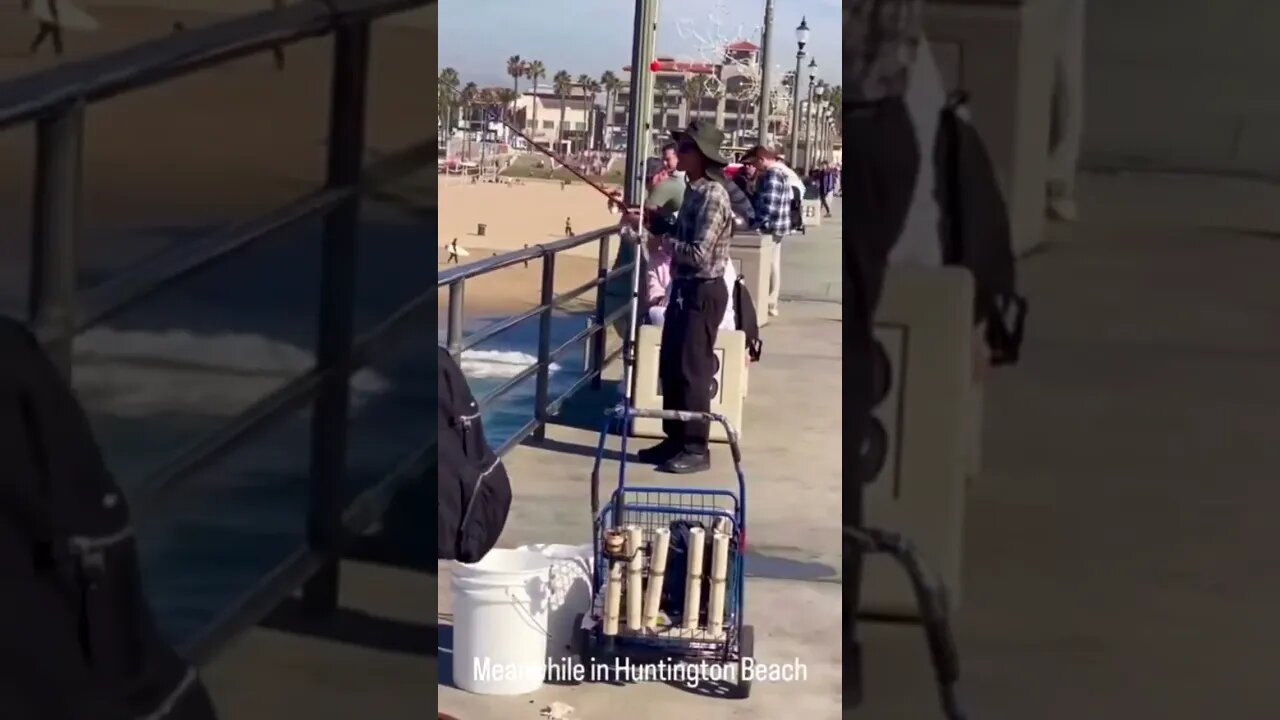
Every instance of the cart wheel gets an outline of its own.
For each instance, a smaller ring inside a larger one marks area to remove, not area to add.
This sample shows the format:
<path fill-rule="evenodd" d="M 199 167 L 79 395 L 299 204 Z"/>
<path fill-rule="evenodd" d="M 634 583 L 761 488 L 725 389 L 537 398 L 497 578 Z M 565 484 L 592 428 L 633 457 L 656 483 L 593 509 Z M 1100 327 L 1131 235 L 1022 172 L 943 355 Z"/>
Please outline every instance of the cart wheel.
<path fill-rule="evenodd" d="M 754 660 L 754 627 L 750 625 L 743 625 L 739 641 L 738 681 L 734 695 L 737 699 L 747 699 L 750 695 L 753 681 L 745 675 L 749 669 L 747 665 L 747 660 Z"/>
<path fill-rule="evenodd" d="M 578 613 L 574 620 L 574 648 L 584 668 L 584 678 L 588 679 L 592 677 L 592 668 L 596 661 L 592 633 L 590 629 L 583 627 L 584 613 Z"/>

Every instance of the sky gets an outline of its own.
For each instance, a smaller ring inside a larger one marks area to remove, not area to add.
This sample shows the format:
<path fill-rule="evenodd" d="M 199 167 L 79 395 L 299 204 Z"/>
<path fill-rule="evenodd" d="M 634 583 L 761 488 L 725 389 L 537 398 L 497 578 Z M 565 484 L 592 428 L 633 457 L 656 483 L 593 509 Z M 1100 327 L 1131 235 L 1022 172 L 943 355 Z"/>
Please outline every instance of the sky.
<path fill-rule="evenodd" d="M 618 73 L 629 63 L 636 0 L 439 0 L 439 68 L 454 67 L 464 82 L 475 82 L 481 86 L 510 86 L 512 81 L 505 73 L 506 58 L 518 54 L 525 60 L 541 60 L 548 70 L 546 81 L 562 68 L 575 77 L 584 73 L 597 78 L 607 69 Z M 713 45 L 743 36 L 759 45 L 759 27 L 763 24 L 764 0 L 659 0 L 658 55 L 693 60 L 711 59 Z M 819 78 L 834 86 L 840 84 L 841 0 L 775 0 L 772 57 L 775 78 L 794 68 L 796 47 L 795 30 L 804 16 L 811 31 L 804 63 L 815 57 Z"/>

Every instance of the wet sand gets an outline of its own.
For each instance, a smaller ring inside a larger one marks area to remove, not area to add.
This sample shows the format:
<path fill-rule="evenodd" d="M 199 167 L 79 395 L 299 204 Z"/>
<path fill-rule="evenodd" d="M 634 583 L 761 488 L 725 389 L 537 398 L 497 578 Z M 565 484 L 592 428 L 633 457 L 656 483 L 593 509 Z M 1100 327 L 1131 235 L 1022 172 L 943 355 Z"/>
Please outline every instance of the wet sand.
<path fill-rule="evenodd" d="M 442 177 L 439 182 L 438 241 L 438 270 L 454 266 L 445 264 L 447 253 L 443 246 L 454 238 L 471 254 L 461 262 L 476 262 L 495 255 L 564 238 L 565 219 L 570 218 L 573 231 L 578 234 L 605 227 L 617 226 L 618 217 L 607 209 L 605 200 L 598 192 L 582 184 L 572 184 L 562 188 L 559 182 L 525 179 L 518 184 L 472 183 L 457 177 Z M 467 318 L 508 314 L 531 308 L 538 304 L 541 284 L 541 262 L 505 269 L 467 282 L 466 290 Z M 556 263 L 556 293 L 564 293 L 591 281 L 598 274 L 598 244 L 590 243 L 558 255 Z M 595 293 L 588 293 L 573 309 L 593 306 Z M 442 291 L 439 296 L 442 314 L 447 306 L 447 293 Z M 479 222 L 487 225 L 484 237 L 476 233 Z M 616 253 L 616 238 L 610 245 Z"/>

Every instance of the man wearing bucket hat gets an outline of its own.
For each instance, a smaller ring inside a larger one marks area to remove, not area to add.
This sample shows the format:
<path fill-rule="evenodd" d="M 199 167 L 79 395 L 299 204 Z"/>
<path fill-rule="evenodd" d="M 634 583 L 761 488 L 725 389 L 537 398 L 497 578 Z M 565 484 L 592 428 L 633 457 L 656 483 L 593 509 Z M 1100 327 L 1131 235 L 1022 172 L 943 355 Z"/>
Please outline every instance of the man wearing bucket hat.
<path fill-rule="evenodd" d="M 715 338 L 730 299 L 724 276 L 734 219 L 730 197 L 722 184 L 724 167 L 731 162 L 719 153 L 724 134 L 712 124 L 694 120 L 685 130 L 673 132 L 679 169 L 685 173 L 688 183 L 669 245 L 671 257 L 671 294 L 663 328 L 659 365 L 664 409 L 709 412 L 716 369 Z M 666 437 L 660 444 L 639 452 L 640 461 L 660 464 L 663 471 L 682 474 L 704 471 L 710 467 L 709 424 L 666 421 L 663 426 Z"/>

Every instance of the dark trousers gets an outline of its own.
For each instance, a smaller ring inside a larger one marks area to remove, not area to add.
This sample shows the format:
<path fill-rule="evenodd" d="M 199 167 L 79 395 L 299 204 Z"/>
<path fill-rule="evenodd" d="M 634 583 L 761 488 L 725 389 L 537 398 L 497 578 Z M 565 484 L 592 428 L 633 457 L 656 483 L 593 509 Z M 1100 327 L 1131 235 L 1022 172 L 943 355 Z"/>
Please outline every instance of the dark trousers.
<path fill-rule="evenodd" d="M 719 368 L 714 346 L 718 329 L 728 305 L 728 290 L 722 279 L 708 280 L 674 280 L 664 319 L 659 360 L 659 375 L 662 391 L 664 409 L 708 412 L 715 393 L 714 383 Z M 688 452 L 704 453 L 708 450 L 709 423 L 664 421 L 663 427 L 668 441 Z"/>
<path fill-rule="evenodd" d="M 845 365 L 844 446 L 861 449 L 871 418 L 873 319 L 880 296 L 889 253 L 903 231 L 915 187 L 921 155 L 907 108 L 899 98 L 871 104 L 846 104 L 844 108 L 843 224 L 846 241 L 843 256 L 846 287 L 853 287 L 846 306 L 844 330 Z M 860 603 L 862 555 L 847 533 L 843 541 L 844 606 L 842 614 L 845 638 L 843 704 L 846 709 L 859 705 L 862 694 L 861 656 L 855 616 Z M 863 525 L 863 490 L 866 479 L 856 453 L 845 459 L 844 525 Z"/>
<path fill-rule="evenodd" d="M 42 46 L 46 38 L 51 38 L 53 43 L 55 54 L 61 56 L 63 52 L 62 32 L 60 26 L 54 24 L 41 22 L 38 27 L 38 31 L 30 46 L 30 51 L 33 55 Z"/>

